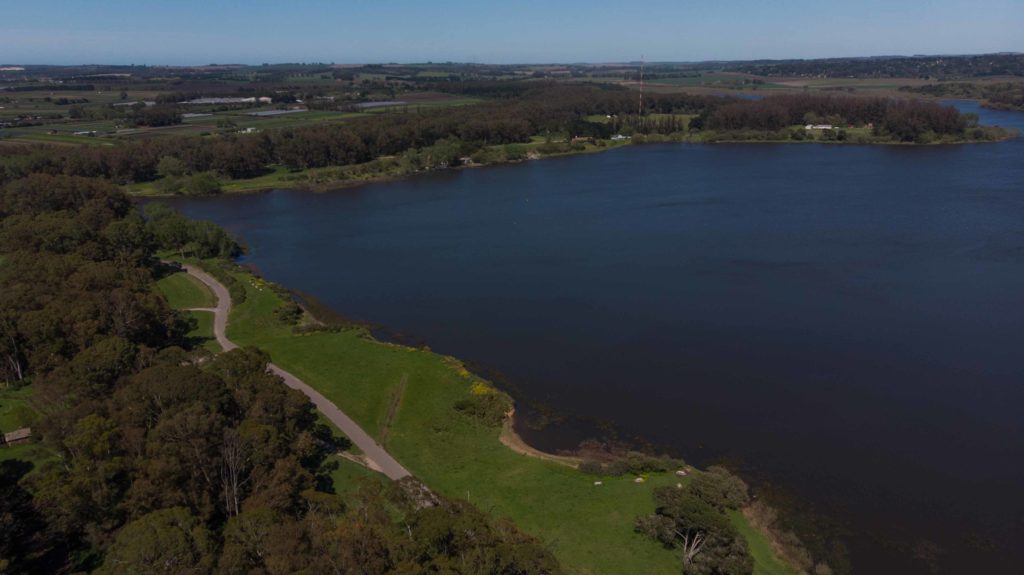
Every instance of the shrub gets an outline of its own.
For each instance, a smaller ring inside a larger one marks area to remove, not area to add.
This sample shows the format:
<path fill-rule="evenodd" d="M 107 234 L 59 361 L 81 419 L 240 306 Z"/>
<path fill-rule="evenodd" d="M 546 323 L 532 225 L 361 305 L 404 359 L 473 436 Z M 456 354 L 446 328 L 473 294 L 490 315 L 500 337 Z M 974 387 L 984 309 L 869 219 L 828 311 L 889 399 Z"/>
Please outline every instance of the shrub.
<path fill-rule="evenodd" d="M 189 177 L 185 186 L 186 192 L 193 195 L 206 195 L 219 193 L 221 190 L 221 182 L 213 172 L 198 172 Z"/>
<path fill-rule="evenodd" d="M 273 311 L 273 315 L 280 321 L 288 325 L 294 325 L 298 323 L 302 316 L 303 312 L 302 308 L 295 301 L 287 301 Z"/>
<path fill-rule="evenodd" d="M 688 491 L 706 503 L 720 510 L 731 509 L 737 509 L 746 505 L 749 501 L 748 487 L 743 481 L 724 468 L 712 465 L 706 472 L 696 475 L 688 487 Z"/>
<path fill-rule="evenodd" d="M 684 461 L 667 457 L 661 457 L 649 455 L 637 452 L 630 452 L 624 459 L 628 473 L 638 474 L 650 472 L 662 472 L 680 468 L 684 465 Z"/>
<path fill-rule="evenodd" d="M 568 144 L 556 142 L 547 142 L 537 147 L 537 151 L 543 154 L 555 154 L 568 152 L 571 148 Z"/>
<path fill-rule="evenodd" d="M 501 393 L 475 394 L 456 402 L 454 408 L 461 413 L 488 425 L 494 426 L 500 425 L 511 407 L 511 401 L 507 396 Z"/>
<path fill-rule="evenodd" d="M 512 162 L 524 160 L 527 156 L 527 151 L 526 146 L 515 144 L 504 145 L 504 152 L 506 160 Z"/>

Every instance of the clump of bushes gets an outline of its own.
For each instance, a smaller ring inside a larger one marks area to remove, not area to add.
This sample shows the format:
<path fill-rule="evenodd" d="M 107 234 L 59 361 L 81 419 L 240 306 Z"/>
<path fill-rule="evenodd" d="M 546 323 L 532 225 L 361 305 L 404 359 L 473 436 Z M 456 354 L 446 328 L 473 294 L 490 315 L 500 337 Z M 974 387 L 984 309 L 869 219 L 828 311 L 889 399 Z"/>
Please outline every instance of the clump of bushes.
<path fill-rule="evenodd" d="M 581 472 L 593 475 L 611 475 L 605 472 L 605 466 L 600 462 L 592 460 L 585 460 L 578 465 L 577 469 Z"/>
<path fill-rule="evenodd" d="M 184 257 L 193 257 L 201 259 L 212 258 L 232 258 L 242 253 L 242 247 L 221 228 L 211 222 L 190 220 L 170 207 L 159 203 L 150 203 L 144 209 L 146 231 L 151 235 L 159 249 L 173 251 Z"/>
<path fill-rule="evenodd" d="M 569 144 L 562 142 L 545 142 L 536 148 L 539 153 L 546 155 L 564 153 L 574 150 Z"/>
<path fill-rule="evenodd" d="M 518 144 L 508 144 L 503 147 L 504 154 L 507 161 L 512 162 L 520 161 L 526 159 L 528 155 L 528 150 L 525 146 Z"/>
<path fill-rule="evenodd" d="M 706 472 L 697 474 L 688 485 L 689 492 L 706 503 L 721 511 L 740 508 L 746 505 L 749 501 L 748 487 L 744 481 L 731 473 L 725 468 L 717 466 L 710 466 Z"/>
<path fill-rule="evenodd" d="M 578 466 L 579 471 L 592 475 L 619 476 L 627 474 L 639 475 L 644 473 L 661 472 L 682 468 L 685 464 L 681 459 L 664 456 L 656 456 L 639 452 L 631 451 L 623 455 L 611 456 L 607 461 L 600 461 L 596 459 L 587 459 Z"/>
<path fill-rule="evenodd" d="M 298 323 L 302 316 L 303 310 L 295 301 L 288 300 L 273 311 L 273 314 L 278 321 L 288 325 L 294 325 Z"/>
<path fill-rule="evenodd" d="M 502 393 L 496 391 L 491 393 L 473 394 L 466 398 L 457 401 L 454 406 L 455 410 L 471 418 L 490 426 L 500 425 L 510 410 L 512 405 L 510 398 Z"/>

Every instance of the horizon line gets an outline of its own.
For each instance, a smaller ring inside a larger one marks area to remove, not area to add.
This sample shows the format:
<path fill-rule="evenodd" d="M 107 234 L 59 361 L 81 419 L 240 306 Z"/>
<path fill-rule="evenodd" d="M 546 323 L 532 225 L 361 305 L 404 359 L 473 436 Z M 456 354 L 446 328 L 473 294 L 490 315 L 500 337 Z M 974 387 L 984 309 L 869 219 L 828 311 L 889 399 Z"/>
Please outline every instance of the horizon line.
<path fill-rule="evenodd" d="M 23 67 L 49 67 L 102 66 L 168 68 L 193 68 L 234 66 L 249 67 L 288 65 L 336 65 L 357 66 L 390 65 L 414 66 L 421 65 L 518 66 L 558 65 L 565 66 L 591 66 L 630 65 L 645 62 L 649 64 L 707 64 L 761 62 L 775 62 L 900 58 L 910 59 L 917 58 L 943 57 L 1002 56 L 1024 55 L 1022 51 L 999 51 L 997 52 L 913 54 L 882 54 L 851 56 L 826 56 L 810 58 L 791 57 L 787 58 L 717 59 L 685 60 L 645 60 L 641 59 L 617 61 L 545 61 L 500 63 L 494 62 L 445 60 L 441 61 L 345 61 L 341 62 L 335 61 L 327 62 L 318 60 L 302 61 L 286 61 L 251 63 L 234 62 L 195 64 L 162 64 L 95 62 L 63 63 L 0 63 L 0 67 L 18 66 Z"/>

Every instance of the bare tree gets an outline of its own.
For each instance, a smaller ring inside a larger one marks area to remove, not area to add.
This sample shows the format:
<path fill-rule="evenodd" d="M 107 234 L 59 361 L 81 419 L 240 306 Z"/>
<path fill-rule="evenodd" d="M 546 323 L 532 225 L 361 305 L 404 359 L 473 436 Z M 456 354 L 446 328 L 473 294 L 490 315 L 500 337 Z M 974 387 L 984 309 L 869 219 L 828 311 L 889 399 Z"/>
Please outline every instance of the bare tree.
<path fill-rule="evenodd" d="M 16 327 L 13 322 L 5 317 L 0 326 L 0 330 L 3 334 L 4 354 L 6 366 L 6 370 L 8 376 L 7 381 L 12 378 L 16 381 L 21 381 L 24 377 L 22 362 L 22 353 L 18 341 L 18 335 Z"/>
<path fill-rule="evenodd" d="M 706 540 L 706 536 L 702 533 L 696 530 L 687 530 L 685 533 L 675 529 L 675 534 L 682 540 L 682 547 L 684 567 L 690 565 L 695 556 L 700 553 Z"/>
<path fill-rule="evenodd" d="M 242 441 L 234 429 L 226 429 L 224 435 L 224 440 L 221 450 L 221 468 L 220 472 L 222 489 L 225 500 L 225 510 L 229 516 L 237 516 L 240 512 L 240 502 L 242 498 L 242 490 L 249 480 L 247 467 L 248 461 Z"/>

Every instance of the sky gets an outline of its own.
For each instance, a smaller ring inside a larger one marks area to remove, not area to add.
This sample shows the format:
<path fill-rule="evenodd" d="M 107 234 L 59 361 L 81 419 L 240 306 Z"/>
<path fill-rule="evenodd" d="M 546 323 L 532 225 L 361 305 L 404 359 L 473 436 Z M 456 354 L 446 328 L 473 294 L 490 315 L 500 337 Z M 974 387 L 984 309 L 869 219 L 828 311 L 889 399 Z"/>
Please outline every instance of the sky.
<path fill-rule="evenodd" d="M 193 65 L 214 63 L 315 62 L 335 63 L 444 62 L 514 63 L 660 61 L 685 61 L 835 57 L 848 56 L 1024 52 L 1024 0 L 695 0 L 687 1 L 535 0 L 473 1 L 449 0 L 290 0 L 286 2 L 218 0 L 0 0 L 0 64 L 124 64 Z"/>

